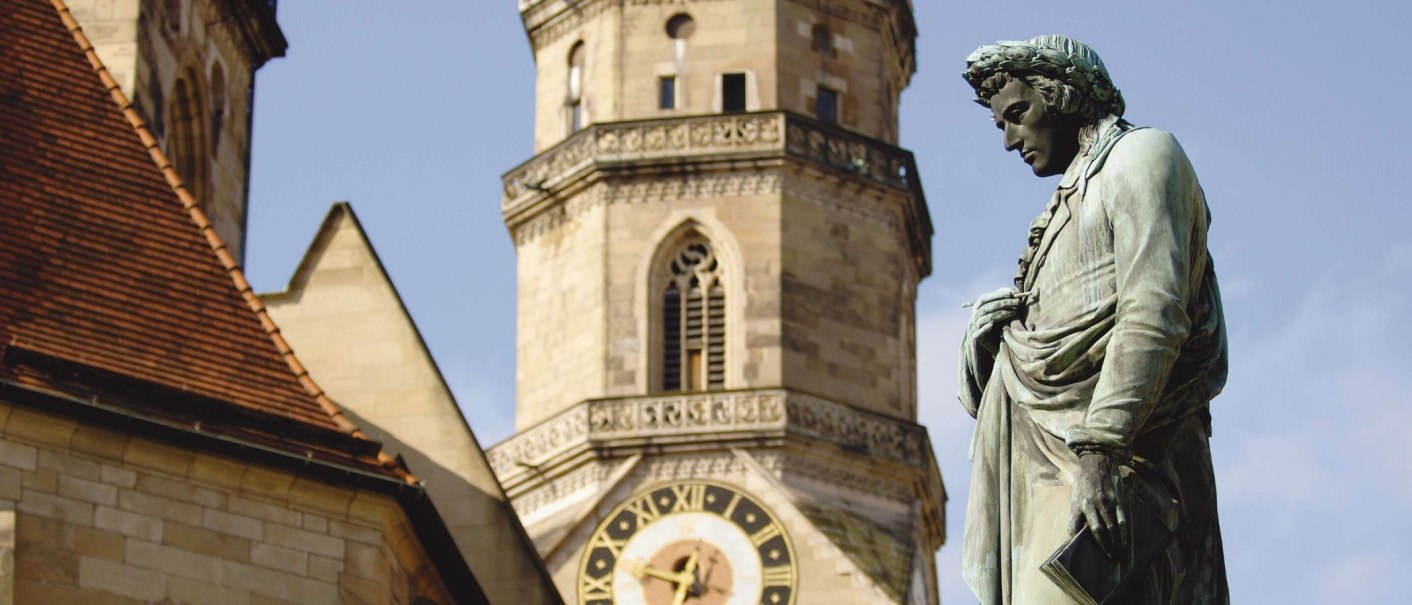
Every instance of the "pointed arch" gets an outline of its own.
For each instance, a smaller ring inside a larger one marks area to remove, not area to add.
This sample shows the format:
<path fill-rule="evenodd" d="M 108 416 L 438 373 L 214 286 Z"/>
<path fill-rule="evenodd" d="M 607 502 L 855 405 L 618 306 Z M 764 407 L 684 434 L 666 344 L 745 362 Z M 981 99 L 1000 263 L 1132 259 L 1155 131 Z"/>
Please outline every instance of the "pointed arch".
<path fill-rule="evenodd" d="M 656 242 L 644 272 L 645 325 L 642 333 L 647 336 L 647 387 L 650 392 L 676 392 L 719 390 L 736 387 L 738 381 L 740 331 L 736 327 L 741 295 L 738 255 L 734 243 L 719 225 L 708 225 L 704 216 L 677 220 L 674 226 L 662 230 L 651 240 Z"/>
<path fill-rule="evenodd" d="M 174 167 L 192 195 L 205 207 L 209 192 L 209 178 L 210 146 L 208 131 L 210 120 L 206 87 L 200 71 L 192 66 L 182 70 L 174 83 L 167 113 L 170 122 L 167 130 L 167 151 Z"/>

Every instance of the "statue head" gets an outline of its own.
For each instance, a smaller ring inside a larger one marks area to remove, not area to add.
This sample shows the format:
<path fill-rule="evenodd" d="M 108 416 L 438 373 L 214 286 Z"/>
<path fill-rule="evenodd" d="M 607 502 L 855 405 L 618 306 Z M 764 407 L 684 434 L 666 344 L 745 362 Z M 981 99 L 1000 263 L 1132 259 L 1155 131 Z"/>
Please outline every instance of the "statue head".
<path fill-rule="evenodd" d="M 1048 35 L 1017 42 L 1004 41 L 981 47 L 967 57 L 967 70 L 962 74 L 976 92 L 978 103 L 991 109 L 996 126 L 1005 132 L 1005 149 L 1019 152 L 1038 177 L 1060 174 L 1096 138 L 1100 124 L 1120 118 L 1125 109 L 1124 102 L 1097 53 L 1081 42 L 1064 36 Z"/>

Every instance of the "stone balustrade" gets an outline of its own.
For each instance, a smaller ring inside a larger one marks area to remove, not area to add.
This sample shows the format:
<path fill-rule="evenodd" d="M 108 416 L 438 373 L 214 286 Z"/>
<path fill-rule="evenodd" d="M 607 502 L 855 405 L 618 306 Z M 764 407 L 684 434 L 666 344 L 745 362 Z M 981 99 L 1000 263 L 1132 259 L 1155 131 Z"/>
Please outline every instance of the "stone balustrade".
<path fill-rule="evenodd" d="M 927 431 L 918 425 L 805 394 L 778 389 L 711 392 L 593 400 L 583 402 L 495 446 L 487 452 L 490 464 L 502 481 L 523 470 L 536 468 L 554 457 L 592 448 L 638 445 L 658 441 L 717 443 L 727 436 L 800 437 L 829 442 L 847 450 L 866 453 L 920 467 L 929 464 Z"/>

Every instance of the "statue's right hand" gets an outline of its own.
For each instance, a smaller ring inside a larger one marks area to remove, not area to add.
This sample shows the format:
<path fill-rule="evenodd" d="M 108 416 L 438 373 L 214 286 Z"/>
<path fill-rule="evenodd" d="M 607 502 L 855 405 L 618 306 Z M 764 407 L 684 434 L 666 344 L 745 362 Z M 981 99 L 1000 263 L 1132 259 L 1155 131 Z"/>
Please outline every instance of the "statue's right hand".
<path fill-rule="evenodd" d="M 1028 293 L 1018 291 L 1015 287 L 997 289 L 982 295 L 975 301 L 966 334 L 967 343 L 978 343 L 991 353 L 995 353 L 998 347 L 998 332 L 997 328 L 1004 325 L 1016 317 L 1019 309 Z"/>

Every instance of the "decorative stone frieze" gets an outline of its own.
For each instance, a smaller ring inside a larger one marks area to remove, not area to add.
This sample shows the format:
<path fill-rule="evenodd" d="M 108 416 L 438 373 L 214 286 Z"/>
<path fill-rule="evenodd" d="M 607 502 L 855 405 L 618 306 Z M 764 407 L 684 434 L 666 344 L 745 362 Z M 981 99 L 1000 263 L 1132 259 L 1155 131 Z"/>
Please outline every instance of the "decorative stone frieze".
<path fill-rule="evenodd" d="M 865 411 L 825 399 L 781 389 L 770 389 L 605 399 L 584 402 L 491 448 L 487 453 L 491 466 L 504 484 L 513 485 L 517 477 L 545 465 L 548 461 L 580 451 L 619 447 L 632 447 L 651 442 L 718 444 L 730 436 L 801 437 L 832 443 L 849 451 L 863 453 L 924 469 L 929 461 L 929 446 L 924 428 L 913 423 Z"/>
<path fill-rule="evenodd" d="M 714 115 L 594 124 L 503 175 L 504 195 L 503 208 L 507 216 L 541 192 L 557 188 L 588 167 L 657 160 L 679 163 L 683 161 L 763 157 L 800 159 L 884 186 L 911 193 L 916 170 L 912 154 L 906 150 L 798 115 L 782 112 Z"/>

